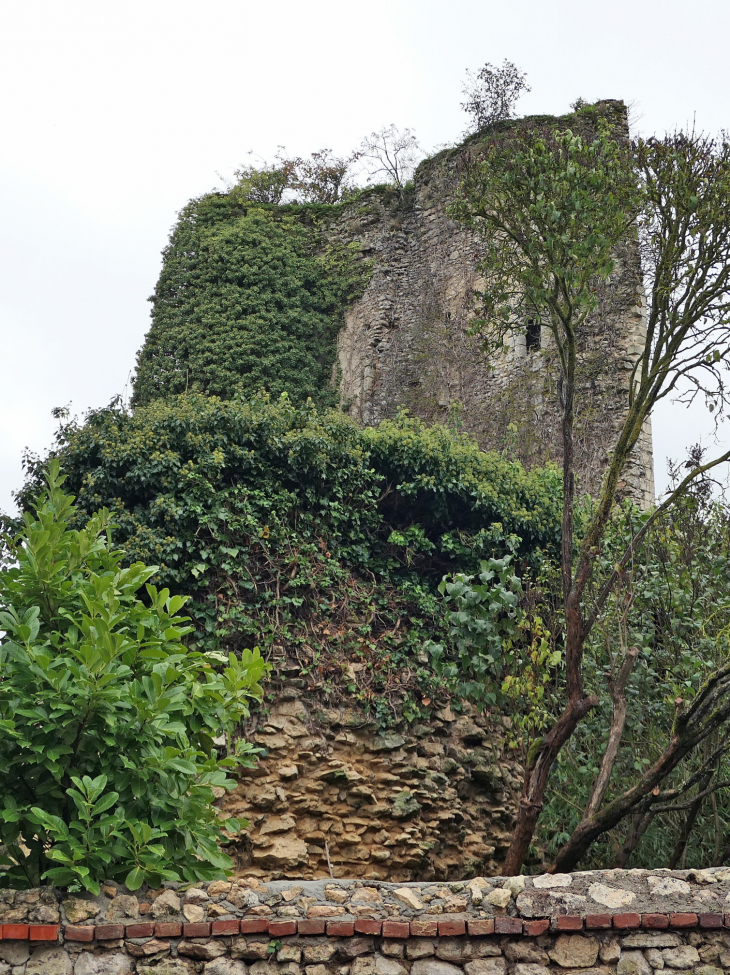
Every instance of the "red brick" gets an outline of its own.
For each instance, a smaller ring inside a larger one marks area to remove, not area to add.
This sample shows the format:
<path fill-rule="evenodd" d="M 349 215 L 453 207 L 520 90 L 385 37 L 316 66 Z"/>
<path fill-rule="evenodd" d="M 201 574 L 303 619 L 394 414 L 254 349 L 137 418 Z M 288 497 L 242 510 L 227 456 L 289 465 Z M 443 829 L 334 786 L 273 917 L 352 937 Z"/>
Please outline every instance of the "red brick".
<path fill-rule="evenodd" d="M 669 918 L 669 923 L 671 928 L 685 928 L 698 926 L 698 917 L 696 913 L 670 913 Z"/>
<path fill-rule="evenodd" d="M 583 919 L 581 916 L 565 915 L 563 916 L 558 916 L 556 920 L 556 927 L 558 931 L 578 931 L 583 929 Z"/>
<path fill-rule="evenodd" d="M 139 923 L 129 924 L 125 925 L 125 936 L 128 938 L 143 938 L 155 936 L 155 922 L 141 922 Z"/>
<path fill-rule="evenodd" d="M 240 921 L 237 919 L 228 919 L 224 920 L 212 921 L 212 936 L 220 936 L 238 934 L 240 930 Z"/>
<path fill-rule="evenodd" d="M 373 919 L 359 918 L 354 921 L 354 927 L 355 933 L 371 935 L 381 935 L 382 921 Z M 301 921 L 300 923 L 300 934 L 301 932 Z"/>
<path fill-rule="evenodd" d="M 245 918 L 240 921 L 240 933 L 244 934 L 263 933 L 268 930 L 268 920 L 264 917 L 260 918 Z M 320 931 L 311 933 L 324 933 L 324 925 Z M 310 932 L 300 932 L 303 933 L 308 933 Z"/>
<path fill-rule="evenodd" d="M 730 928 L 730 914 L 725 914 L 724 917 L 724 926 L 728 928 Z"/>
<path fill-rule="evenodd" d="M 64 930 L 64 939 L 68 941 L 89 942 L 93 941 L 94 937 L 94 927 L 91 925 L 85 926 L 67 925 Z"/>
<path fill-rule="evenodd" d="M 3 924 L 3 940 L 28 940 L 29 936 L 29 924 Z"/>
<path fill-rule="evenodd" d="M 521 934 L 523 921 L 519 918 L 505 917 L 496 917 L 494 922 L 495 926 L 495 933 L 500 934 Z"/>
<path fill-rule="evenodd" d="M 612 917 L 610 914 L 591 914 L 586 916 L 585 925 L 587 930 L 591 930 L 610 929 Z"/>
<path fill-rule="evenodd" d="M 46 925 L 42 924 L 31 924 L 29 933 L 31 941 L 58 941 L 59 924 L 54 924 Z"/>
<path fill-rule="evenodd" d="M 474 936 L 489 935 L 494 933 L 494 918 L 488 918 L 486 919 L 468 919 L 467 924 L 468 932 L 470 936 Z"/>
<path fill-rule="evenodd" d="M 523 932 L 526 936 L 533 937 L 539 936 L 547 932 L 550 926 L 550 919 L 539 919 L 541 920 L 525 921 L 523 923 Z"/>
<path fill-rule="evenodd" d="M 466 934 L 466 924 L 465 920 L 447 920 L 438 922 L 438 932 L 439 936 L 460 936 Z"/>
<path fill-rule="evenodd" d="M 654 913 L 644 914 L 643 913 L 641 923 L 642 927 L 648 929 L 666 929 L 669 925 L 669 919 L 666 914 Z"/>
<path fill-rule="evenodd" d="M 354 921 L 347 921 L 329 920 L 326 925 L 327 935 L 329 936 L 344 937 L 351 937 L 354 933 Z"/>
<path fill-rule="evenodd" d="M 384 920 L 382 926 L 382 936 L 386 938 L 408 938 L 410 934 L 410 926 L 408 920 Z"/>
<path fill-rule="evenodd" d="M 273 937 L 279 937 L 297 934 L 297 922 L 292 920 L 284 921 L 270 920 L 268 926 L 268 933 Z"/>
<path fill-rule="evenodd" d="M 195 938 L 208 937 L 210 936 L 211 928 L 210 922 L 191 922 L 183 924 L 183 933 L 185 938 Z"/>
<path fill-rule="evenodd" d="M 95 936 L 96 940 L 115 940 L 123 938 L 124 934 L 124 924 L 107 924 L 103 925 L 95 925 Z"/>
<path fill-rule="evenodd" d="M 637 913 L 624 913 L 613 915 L 613 927 L 619 929 L 627 929 L 640 927 L 641 921 L 641 916 Z"/>
<path fill-rule="evenodd" d="M 438 921 L 419 918 L 410 921 L 410 935 L 414 937 L 436 937 L 438 933 Z"/>
<path fill-rule="evenodd" d="M 699 926 L 702 928 L 719 928 L 723 927 L 723 915 L 712 913 L 701 913 L 699 916 Z"/>
<path fill-rule="evenodd" d="M 311 919 L 301 919 L 297 922 L 298 926 L 298 933 L 301 935 L 323 935 L 325 932 L 325 918 L 313 918 Z M 250 933 L 253 929 L 248 928 L 244 929 L 242 925 L 254 922 L 241 921 L 242 933 Z M 261 930 L 256 927 L 256 931 Z"/>
<path fill-rule="evenodd" d="M 154 928 L 154 933 L 156 937 L 163 937 L 167 938 L 172 937 L 180 937 L 182 934 L 182 922 L 156 922 Z M 238 933 L 238 925 L 236 925 L 235 933 Z"/>

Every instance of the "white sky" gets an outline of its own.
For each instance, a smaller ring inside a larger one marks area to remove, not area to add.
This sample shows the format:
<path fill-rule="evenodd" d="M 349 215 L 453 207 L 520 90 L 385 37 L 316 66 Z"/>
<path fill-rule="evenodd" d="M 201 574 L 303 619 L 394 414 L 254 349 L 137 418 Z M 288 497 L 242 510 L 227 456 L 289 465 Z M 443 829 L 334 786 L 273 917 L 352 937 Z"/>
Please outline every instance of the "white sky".
<path fill-rule="evenodd" d="M 218 174 L 229 177 L 251 148 L 270 158 L 281 143 L 298 155 L 327 146 L 346 154 L 370 131 L 392 122 L 415 129 L 425 149 L 457 139 L 466 122 L 459 106 L 464 71 L 509 58 L 526 71 L 533 90 L 519 104 L 520 113 L 564 112 L 576 98 L 621 98 L 634 104 L 638 130 L 659 133 L 696 119 L 698 127 L 715 132 L 730 125 L 728 114 L 730 5 L 724 0 L 614 0 L 611 4 L 572 0 L 377 0 L 357 4 L 343 0 L 124 0 L 34 0 L 24 3 L 0 1 L 0 509 L 11 510 L 11 491 L 20 487 L 22 448 L 42 452 L 50 445 L 55 425 L 50 409 L 71 402 L 75 413 L 103 405 L 124 391 L 149 322 L 149 304 L 167 237 L 178 211 L 190 197 L 221 185 Z M 670 405 L 654 418 L 656 478 L 663 485 L 666 455 L 676 457 L 711 428 L 701 413 Z"/>

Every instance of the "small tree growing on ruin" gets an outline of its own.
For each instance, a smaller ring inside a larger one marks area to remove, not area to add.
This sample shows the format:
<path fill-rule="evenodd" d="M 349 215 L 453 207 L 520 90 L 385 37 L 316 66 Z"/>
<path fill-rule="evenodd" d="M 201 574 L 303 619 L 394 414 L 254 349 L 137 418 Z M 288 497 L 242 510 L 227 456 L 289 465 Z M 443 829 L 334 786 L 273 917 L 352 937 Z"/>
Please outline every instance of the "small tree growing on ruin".
<path fill-rule="evenodd" d="M 513 63 L 505 59 L 501 67 L 497 67 L 487 62 L 475 76 L 471 71 L 467 71 L 467 78 L 462 88 L 465 99 L 460 105 L 470 118 L 469 132 L 479 132 L 496 122 L 514 118 L 516 104 L 521 95 L 532 90 L 526 81 L 526 73 L 522 71 Z"/>
<path fill-rule="evenodd" d="M 527 310 L 538 310 L 554 341 L 559 361 L 558 392 L 562 417 L 563 495 L 561 572 L 564 619 L 565 687 L 561 713 L 533 742 L 525 763 L 523 787 L 513 838 L 504 866 L 505 875 L 520 873 L 540 815 L 553 763 L 580 723 L 597 704 L 597 696 L 586 692 L 583 655 L 586 641 L 646 532 L 706 472 L 730 459 L 730 450 L 693 467 L 637 531 L 596 593 L 588 587 L 615 505 L 620 479 L 654 404 L 682 388 L 704 396 L 716 410 L 727 405 L 723 376 L 730 353 L 730 143 L 680 132 L 661 139 L 638 140 L 631 148 L 618 145 L 601 121 L 596 138 L 584 138 L 569 131 L 530 130 L 493 138 L 469 161 L 456 213 L 484 237 L 486 252 L 482 263 L 487 283 L 482 320 L 476 326 L 488 344 L 502 345 L 505 334 L 522 325 Z M 646 338 L 633 360 L 625 415 L 605 471 L 602 486 L 581 538 L 575 539 L 574 413 L 581 380 L 578 351 L 591 313 L 598 303 L 597 286 L 612 273 L 616 248 L 625 238 L 635 239 L 637 226 L 648 294 Z M 663 753 L 624 794 L 604 803 L 620 734 L 621 688 L 633 664 L 630 650 L 615 677 L 618 720 L 612 724 L 591 799 L 582 820 L 555 860 L 553 869 L 572 870 L 594 841 L 642 804 L 668 802 L 697 783 L 693 775 L 675 790 L 661 790 L 660 785 L 690 753 L 730 720 L 730 666 L 715 671 L 690 703 L 679 699 L 673 728 Z"/>
<path fill-rule="evenodd" d="M 411 177 L 422 153 L 416 136 L 408 127 L 401 131 L 393 123 L 390 126 L 385 126 L 377 132 L 373 132 L 362 141 L 360 149 L 360 156 L 369 161 L 368 170 L 371 178 L 381 176 L 401 189 Z"/>

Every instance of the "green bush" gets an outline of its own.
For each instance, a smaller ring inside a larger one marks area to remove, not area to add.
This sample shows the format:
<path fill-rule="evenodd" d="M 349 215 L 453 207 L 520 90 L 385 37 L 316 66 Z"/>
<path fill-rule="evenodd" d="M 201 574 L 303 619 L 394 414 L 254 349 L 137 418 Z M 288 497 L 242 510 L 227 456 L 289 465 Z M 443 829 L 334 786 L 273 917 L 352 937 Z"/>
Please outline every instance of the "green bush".
<path fill-rule="evenodd" d="M 506 553 L 505 535 L 518 535 L 517 563 L 521 571 L 545 549 L 554 550 L 559 537 L 560 481 L 555 469 L 527 472 L 518 464 L 479 450 L 473 441 L 441 427 L 428 427 L 405 416 L 366 430 L 340 412 L 261 397 L 243 401 L 188 395 L 138 408 L 133 414 L 108 409 L 62 431 L 58 451 L 84 519 L 103 506 L 111 508 L 126 560 L 158 563 L 163 584 L 192 597 L 187 607 L 196 628 L 190 639 L 203 651 L 220 645 L 237 652 L 255 644 L 299 660 L 301 678 L 329 693 L 353 695 L 384 721 L 424 714 L 423 698 L 433 699 L 441 684 L 423 651 L 426 639 L 438 639 L 444 621 L 437 588 L 445 571 L 475 572 L 481 559 Z M 33 482 L 24 497 L 27 507 L 37 489 Z"/>
<path fill-rule="evenodd" d="M 218 760 L 213 741 L 248 713 L 248 700 L 261 694 L 259 682 L 266 666 L 256 650 L 228 656 L 188 650 L 182 641 L 192 631 L 187 617 L 178 614 L 186 600 L 148 583 L 156 570 L 134 560 L 122 566 L 122 552 L 111 547 L 108 511 L 99 510 L 78 530 L 70 525 L 78 516 L 71 496 L 63 492 L 58 461 L 51 461 L 46 489 L 9 546 L 9 557 L 0 582 L 0 886 L 37 886 L 44 878 L 59 886 L 98 892 L 100 879 L 115 879 L 136 890 L 144 881 L 158 887 L 163 879 L 194 881 L 224 876 L 232 863 L 219 848 L 222 823 L 214 806 L 214 787 L 232 788 L 231 768 L 251 761 L 250 750 L 241 745 L 238 756 Z"/>

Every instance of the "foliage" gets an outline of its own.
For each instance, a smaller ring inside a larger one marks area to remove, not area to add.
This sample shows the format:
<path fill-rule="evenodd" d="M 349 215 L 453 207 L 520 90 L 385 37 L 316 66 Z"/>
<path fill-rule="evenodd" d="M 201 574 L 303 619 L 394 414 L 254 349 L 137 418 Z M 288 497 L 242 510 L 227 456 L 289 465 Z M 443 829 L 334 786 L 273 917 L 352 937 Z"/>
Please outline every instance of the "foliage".
<path fill-rule="evenodd" d="M 361 155 L 357 151 L 346 157 L 337 157 L 327 148 L 312 153 L 309 158 L 285 156 L 283 147 L 279 148 L 273 164 L 265 164 L 261 167 L 245 166 L 235 172 L 237 182 L 231 191 L 232 197 L 241 202 L 279 204 L 283 202 L 332 205 L 339 202 L 353 193 L 355 188 L 350 175 L 351 166 Z"/>
<path fill-rule="evenodd" d="M 421 152 L 417 137 L 409 128 L 399 131 L 395 125 L 391 124 L 363 139 L 360 149 L 360 157 L 369 160 L 369 178 L 383 176 L 389 182 L 402 189 L 412 176 Z"/>
<path fill-rule="evenodd" d="M 262 694 L 258 682 L 266 668 L 257 651 L 248 651 L 240 657 L 186 650 L 183 640 L 192 630 L 180 612 L 185 600 L 149 583 L 156 570 L 131 559 L 123 568 L 121 552 L 111 547 L 109 513 L 103 508 L 86 520 L 62 487 L 58 461 L 50 461 L 47 487 L 10 546 L 12 562 L 0 575 L 0 712 L 0 885 L 37 887 L 44 878 L 59 886 L 99 893 L 99 881 L 111 877 L 136 890 L 144 881 L 156 887 L 164 880 L 196 881 L 225 876 L 231 860 L 217 848 L 223 826 L 213 805 L 215 788 L 232 788 L 230 770 L 251 760 L 244 744 L 236 757 L 217 759 L 212 738 L 230 730 L 248 711 L 249 700 Z"/>
<path fill-rule="evenodd" d="M 139 356 L 134 385 L 134 404 L 143 404 L 161 396 L 193 391 L 230 398 L 238 391 L 252 392 L 263 387 L 276 396 L 286 391 L 297 403 L 311 397 L 321 403 L 334 404 L 337 394 L 332 378 L 337 338 L 346 305 L 363 291 L 371 271 L 353 247 L 328 246 L 313 215 L 293 207 L 242 206 L 234 194 L 210 194 L 192 202 L 183 210 L 164 256 L 164 266 L 153 297 L 153 323 Z M 275 184 L 259 187 L 261 196 L 278 192 Z"/>
<path fill-rule="evenodd" d="M 554 551 L 558 536 L 559 484 L 556 470 L 525 472 L 520 465 L 480 451 L 472 440 L 438 427 L 429 428 L 405 416 L 367 430 L 337 411 L 318 411 L 311 403 L 297 408 L 288 398 L 224 401 L 190 394 L 135 410 L 134 414 L 110 409 L 91 415 L 85 424 L 64 426 L 57 449 L 84 518 L 105 505 L 112 510 L 127 559 L 158 562 L 163 583 L 192 597 L 188 606 L 195 628 L 191 644 L 202 651 L 221 645 L 236 652 L 258 643 L 276 658 L 284 654 L 298 662 L 299 675 L 332 699 L 352 695 L 383 722 L 417 718 L 444 690 L 422 650 L 426 639 L 438 638 L 442 625 L 437 589 L 444 572 L 477 570 L 480 560 L 506 554 L 505 536 L 516 534 L 522 540 L 514 556 L 524 571 L 542 549 Z M 26 508 L 37 489 L 33 481 L 21 500 Z"/>
<path fill-rule="evenodd" d="M 553 764 L 582 721 L 599 703 L 598 694 L 587 690 L 585 653 L 591 636 L 647 531 L 706 471 L 730 458 L 730 451 L 694 468 L 647 519 L 613 564 L 598 593 L 592 594 L 590 583 L 612 515 L 622 474 L 655 403 L 686 383 L 720 407 L 726 398 L 721 374 L 730 353 L 730 215 L 726 203 L 730 182 L 730 144 L 682 133 L 629 145 L 612 138 L 608 121 L 594 105 L 595 113 L 581 107 L 577 121 L 595 131 L 592 138 L 557 128 L 543 132 L 526 126 L 493 132 L 469 160 L 456 213 L 485 238 L 486 316 L 475 325 L 488 342 L 500 341 L 506 332 L 522 327 L 524 309 L 548 328 L 561 365 L 558 386 L 562 416 L 563 506 L 560 573 L 564 618 L 565 682 L 560 713 L 528 754 L 519 811 L 510 849 L 503 867 L 506 874 L 517 873 L 523 864 L 538 821 Z M 610 276 L 618 252 L 636 262 L 635 224 L 648 271 L 649 299 L 647 333 L 634 351 L 626 394 L 626 409 L 609 457 L 599 494 L 578 545 L 574 546 L 574 433 L 576 402 L 582 388 L 580 348 L 600 284 Z M 639 651 L 629 647 L 607 682 L 614 710 L 600 767 L 580 822 L 554 860 L 555 870 L 572 870 L 599 836 L 645 808 L 651 795 L 665 795 L 659 786 L 695 750 L 717 734 L 727 717 L 722 699 L 730 672 L 721 667 L 711 674 L 693 701 L 678 709 L 662 752 L 653 764 L 637 771 L 635 783 L 612 801 L 606 800 L 626 722 L 626 686 Z"/>
<path fill-rule="evenodd" d="M 730 513 L 725 505 L 713 499 L 707 482 L 682 499 L 672 513 L 649 529 L 611 597 L 606 612 L 586 643 L 585 668 L 588 689 L 597 695 L 598 703 L 559 756 L 553 775 L 553 785 L 539 834 L 539 844 L 554 856 L 576 828 L 587 805 L 601 764 L 595 743 L 608 740 L 613 709 L 608 681 L 617 674 L 629 649 L 638 648 L 637 659 L 629 674 L 625 691 L 627 706 L 626 722 L 606 797 L 607 803 L 620 796 L 660 757 L 671 734 L 679 699 L 685 709 L 714 671 L 728 662 L 727 628 L 730 623 L 730 597 L 726 588 L 730 556 Z M 707 792 L 691 819 L 692 808 L 675 810 L 661 791 L 649 793 L 646 807 L 605 834 L 590 851 L 590 867 L 624 866 L 641 842 L 639 861 L 647 867 L 725 863 L 729 854 L 726 791 L 718 787 L 730 778 L 727 756 L 712 754 L 728 730 L 717 731 L 668 778 L 667 786 L 675 790 L 701 770 Z M 648 517 L 627 504 L 613 516 L 600 557 L 594 565 L 594 591 L 599 591 L 620 556 Z M 682 802 L 691 800 L 704 790 L 697 781 L 683 793 Z M 559 611 L 550 623 L 557 632 L 562 627 Z"/>
<path fill-rule="evenodd" d="M 478 132 L 497 122 L 514 118 L 514 110 L 517 101 L 522 94 L 531 90 L 530 86 L 526 83 L 526 74 L 506 58 L 501 67 L 496 67 L 487 62 L 475 76 L 467 70 L 467 79 L 462 89 L 466 99 L 460 106 L 470 117 L 470 126 L 469 131 Z"/>

